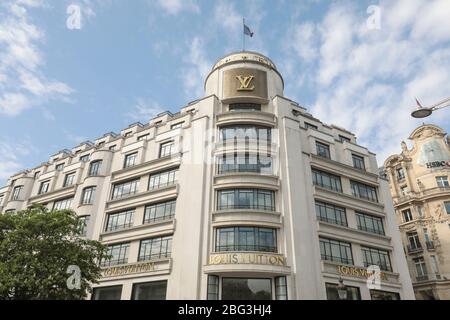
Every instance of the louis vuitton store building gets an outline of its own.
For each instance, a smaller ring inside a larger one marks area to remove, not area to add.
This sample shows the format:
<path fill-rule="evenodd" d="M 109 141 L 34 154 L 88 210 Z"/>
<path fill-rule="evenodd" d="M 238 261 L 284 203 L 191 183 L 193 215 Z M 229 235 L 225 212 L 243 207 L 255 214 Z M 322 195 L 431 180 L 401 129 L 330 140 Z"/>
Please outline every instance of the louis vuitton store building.
<path fill-rule="evenodd" d="M 345 129 L 323 123 L 298 104 L 283 96 L 284 80 L 272 61 L 259 53 L 241 52 L 228 55 L 217 62 L 205 80 L 205 95 L 174 114 L 166 112 L 145 123 L 135 123 L 117 133 L 108 133 L 92 142 L 87 142 L 51 156 L 48 162 L 14 176 L 0 192 L 0 211 L 20 210 L 34 203 L 42 203 L 51 208 L 72 208 L 85 222 L 85 237 L 101 241 L 108 246 L 112 259 L 101 262 L 104 277 L 94 287 L 91 299 L 336 299 L 339 278 L 347 288 L 347 299 L 413 299 L 414 295 L 386 179 L 379 177 L 375 155 L 366 148 L 357 144 L 356 137 Z M 366 284 L 375 275 L 379 282 L 375 287 Z"/>

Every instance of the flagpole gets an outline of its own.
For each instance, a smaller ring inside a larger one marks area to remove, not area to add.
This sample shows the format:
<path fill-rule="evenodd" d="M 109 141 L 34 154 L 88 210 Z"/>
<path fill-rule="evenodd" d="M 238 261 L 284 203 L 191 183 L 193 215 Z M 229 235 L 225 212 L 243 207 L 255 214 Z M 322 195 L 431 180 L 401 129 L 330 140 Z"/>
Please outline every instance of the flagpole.
<path fill-rule="evenodd" d="M 243 50 L 242 50 L 244 53 L 245 49 L 245 30 L 244 32 L 245 26 L 245 18 L 243 18 L 243 30 L 242 28 L 243 36 Z"/>

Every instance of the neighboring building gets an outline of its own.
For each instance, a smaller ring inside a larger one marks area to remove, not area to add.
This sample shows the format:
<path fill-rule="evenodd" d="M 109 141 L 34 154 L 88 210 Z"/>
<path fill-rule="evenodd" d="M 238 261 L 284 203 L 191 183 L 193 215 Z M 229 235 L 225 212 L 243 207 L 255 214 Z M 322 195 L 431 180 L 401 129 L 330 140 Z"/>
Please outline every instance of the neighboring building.
<path fill-rule="evenodd" d="M 398 222 L 402 236 L 410 272 L 417 299 L 450 299 L 450 149 L 449 145 L 450 137 L 445 138 L 446 134 L 442 129 L 434 125 L 422 125 L 413 131 L 409 138 L 414 144 L 412 149 L 408 150 L 406 143 L 402 141 L 402 153 L 398 155 L 392 155 L 385 161 L 384 170 L 389 180 Z"/>
<path fill-rule="evenodd" d="M 223 57 L 213 67 L 205 82 L 205 97 L 191 103 L 176 114 L 162 113 L 145 125 L 136 123 L 116 134 L 107 134 L 92 143 L 88 142 L 53 155 L 48 162 L 12 177 L 1 191 L 3 211 L 24 209 L 33 203 L 44 203 L 50 208 L 72 208 L 86 220 L 86 236 L 109 245 L 113 259 L 103 262 L 103 277 L 94 290 L 94 299 L 256 299 L 336 299 L 338 279 L 342 277 L 352 299 L 413 299 L 414 295 L 386 181 L 379 176 L 375 155 L 357 144 L 354 134 L 338 127 L 325 125 L 297 104 L 283 96 L 284 81 L 274 64 L 260 53 L 240 52 Z M 380 288 L 370 290 L 366 283 L 370 273 L 364 267 L 376 264 L 382 269 Z"/>

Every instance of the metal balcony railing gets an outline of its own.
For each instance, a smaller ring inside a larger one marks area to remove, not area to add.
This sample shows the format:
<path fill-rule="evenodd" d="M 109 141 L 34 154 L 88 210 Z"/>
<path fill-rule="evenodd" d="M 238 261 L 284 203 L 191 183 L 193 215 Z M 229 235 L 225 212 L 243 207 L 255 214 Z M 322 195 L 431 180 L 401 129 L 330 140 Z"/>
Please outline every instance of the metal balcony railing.
<path fill-rule="evenodd" d="M 416 252 L 423 251 L 422 245 L 420 243 L 416 245 L 407 244 L 407 249 L 408 253 L 412 253 Z"/>
<path fill-rule="evenodd" d="M 432 250 L 435 249 L 434 242 L 432 241 L 426 241 L 426 246 L 428 250 Z"/>

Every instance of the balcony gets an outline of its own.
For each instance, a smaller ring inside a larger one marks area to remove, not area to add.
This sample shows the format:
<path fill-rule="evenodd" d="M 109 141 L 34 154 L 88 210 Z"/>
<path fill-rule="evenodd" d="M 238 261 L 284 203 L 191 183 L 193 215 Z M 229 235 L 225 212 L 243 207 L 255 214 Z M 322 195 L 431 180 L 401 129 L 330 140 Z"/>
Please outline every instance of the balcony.
<path fill-rule="evenodd" d="M 434 242 L 432 241 L 426 241 L 426 246 L 428 250 L 434 250 L 435 248 Z"/>
<path fill-rule="evenodd" d="M 422 245 L 421 244 L 415 245 L 408 244 L 407 247 L 407 252 L 410 254 L 418 253 L 423 251 Z"/>
<path fill-rule="evenodd" d="M 397 197 L 393 197 L 394 203 L 397 205 L 407 202 L 413 199 L 420 198 L 431 198 L 434 196 L 444 194 L 450 192 L 450 187 L 435 187 L 437 188 L 432 188 L 419 192 L 408 192 L 407 194 L 401 195 Z"/>
<path fill-rule="evenodd" d="M 417 283 L 418 282 L 428 281 L 429 280 L 429 276 L 427 275 L 420 275 L 422 276 L 417 276 L 416 279 Z"/>

